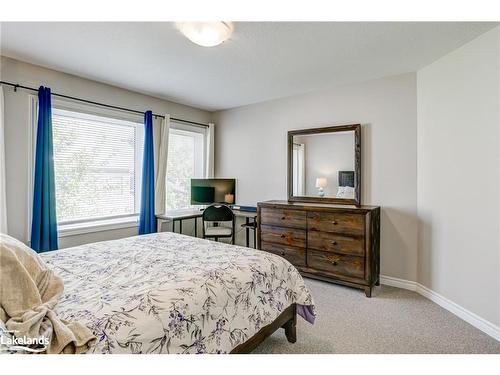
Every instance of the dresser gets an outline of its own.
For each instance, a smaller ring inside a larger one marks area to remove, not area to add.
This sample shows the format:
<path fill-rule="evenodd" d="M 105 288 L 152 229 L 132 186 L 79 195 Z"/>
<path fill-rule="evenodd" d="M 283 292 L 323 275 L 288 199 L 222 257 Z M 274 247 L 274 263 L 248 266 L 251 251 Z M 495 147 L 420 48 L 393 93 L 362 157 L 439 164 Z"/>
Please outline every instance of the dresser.
<path fill-rule="evenodd" d="M 304 276 L 363 289 L 367 297 L 371 297 L 373 285 L 379 285 L 380 255 L 380 208 L 372 206 L 345 206 L 329 204 L 301 203 L 281 201 L 258 202 L 258 243 L 259 249 L 282 256 L 295 266 Z"/>

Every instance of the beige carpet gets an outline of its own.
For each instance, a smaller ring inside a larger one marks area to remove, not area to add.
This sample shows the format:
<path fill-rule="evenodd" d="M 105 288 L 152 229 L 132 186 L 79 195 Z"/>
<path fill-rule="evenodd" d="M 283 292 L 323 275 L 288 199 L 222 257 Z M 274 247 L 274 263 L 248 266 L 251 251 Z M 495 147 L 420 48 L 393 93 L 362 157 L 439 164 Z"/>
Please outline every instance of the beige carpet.
<path fill-rule="evenodd" d="M 500 343 L 436 304 L 414 292 L 386 286 L 376 287 L 371 299 L 366 298 L 362 291 L 309 279 L 305 279 L 315 300 L 317 311 L 317 321 L 312 326 L 299 317 L 297 329 L 297 342 L 293 344 L 287 342 L 282 329 L 276 332 L 259 346 L 253 353 L 421 353 L 500 353 Z"/>

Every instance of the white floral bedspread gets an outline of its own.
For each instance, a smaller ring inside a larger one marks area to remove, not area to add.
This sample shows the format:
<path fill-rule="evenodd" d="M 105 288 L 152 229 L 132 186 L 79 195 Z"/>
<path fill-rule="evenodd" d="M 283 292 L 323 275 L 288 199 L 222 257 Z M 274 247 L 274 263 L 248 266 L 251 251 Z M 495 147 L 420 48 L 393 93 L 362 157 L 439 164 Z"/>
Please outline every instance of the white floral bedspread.
<path fill-rule="evenodd" d="M 78 321 L 88 326 L 97 337 L 97 343 L 90 353 L 227 353 L 259 331 L 264 326 L 271 323 L 282 311 L 293 303 L 305 306 L 309 313 L 314 314 L 313 300 L 299 273 L 289 262 L 278 256 L 257 250 L 165 232 L 91 244 L 40 254 L 44 259 L 64 281 L 65 290 L 55 311 L 64 319 Z"/>

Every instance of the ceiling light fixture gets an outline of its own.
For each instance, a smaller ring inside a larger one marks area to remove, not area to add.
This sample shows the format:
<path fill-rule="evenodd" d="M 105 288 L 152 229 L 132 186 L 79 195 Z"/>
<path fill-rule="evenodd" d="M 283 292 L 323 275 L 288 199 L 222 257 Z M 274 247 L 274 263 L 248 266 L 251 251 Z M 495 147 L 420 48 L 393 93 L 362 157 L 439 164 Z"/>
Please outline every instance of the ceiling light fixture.
<path fill-rule="evenodd" d="M 181 22 L 176 24 L 178 29 L 192 42 L 201 46 L 210 47 L 221 44 L 231 36 L 233 30 L 233 26 L 231 22 L 221 22 Z"/>

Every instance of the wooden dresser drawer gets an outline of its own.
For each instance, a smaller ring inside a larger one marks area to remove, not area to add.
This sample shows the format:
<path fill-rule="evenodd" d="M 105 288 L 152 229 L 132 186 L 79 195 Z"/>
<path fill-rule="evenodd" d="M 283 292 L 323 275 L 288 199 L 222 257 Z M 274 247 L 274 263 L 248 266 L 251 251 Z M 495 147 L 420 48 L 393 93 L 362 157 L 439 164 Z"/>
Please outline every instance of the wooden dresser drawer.
<path fill-rule="evenodd" d="M 356 256 L 334 253 L 307 249 L 307 262 L 308 266 L 316 269 L 325 271 L 333 274 L 359 278 L 364 278 L 364 264 L 365 258 Z"/>
<path fill-rule="evenodd" d="M 347 236 L 334 233 L 317 231 L 308 231 L 307 238 L 308 248 L 331 252 L 336 252 L 344 254 L 349 254 L 361 256 L 365 255 L 364 244 L 365 246 L 364 238 L 356 236 L 354 237 Z"/>
<path fill-rule="evenodd" d="M 283 245 L 297 247 L 306 248 L 306 231 L 298 229 L 277 227 L 273 226 L 263 225 L 261 223 L 261 230 L 260 237 L 262 242 L 266 242 Z"/>
<path fill-rule="evenodd" d="M 276 201 L 258 202 L 258 248 L 282 256 L 298 269 L 304 276 L 363 289 L 367 297 L 371 296 L 372 288 L 380 283 L 380 207 L 366 206 L 346 206 L 312 202 L 292 202 Z"/>
<path fill-rule="evenodd" d="M 281 256 L 291 263 L 296 266 L 306 266 L 306 252 L 305 248 L 285 246 L 283 245 L 275 244 L 262 241 L 261 244 L 261 250 L 262 250 Z"/>
<path fill-rule="evenodd" d="M 307 218 L 308 231 L 322 231 L 326 232 L 359 235 L 365 235 L 365 219 L 363 215 L 357 214 L 335 213 L 309 212 Z"/>
<path fill-rule="evenodd" d="M 306 229 L 306 213 L 303 211 L 288 209 L 283 209 L 279 208 L 275 209 L 269 208 L 261 208 L 260 215 L 261 225 L 266 225 L 300 229 Z"/>

